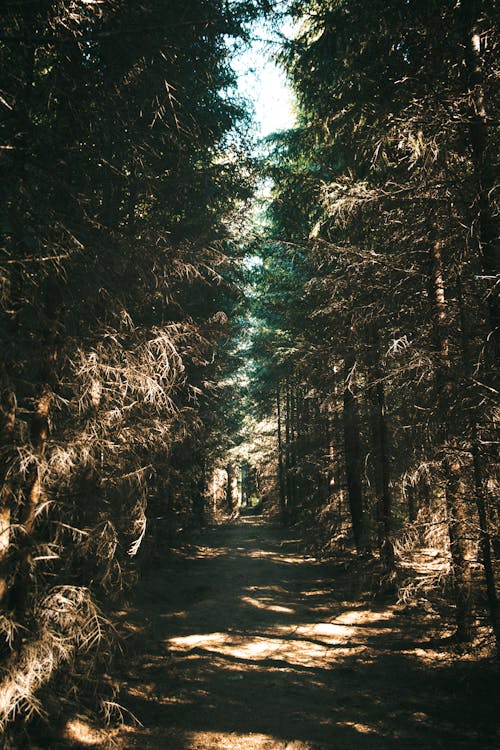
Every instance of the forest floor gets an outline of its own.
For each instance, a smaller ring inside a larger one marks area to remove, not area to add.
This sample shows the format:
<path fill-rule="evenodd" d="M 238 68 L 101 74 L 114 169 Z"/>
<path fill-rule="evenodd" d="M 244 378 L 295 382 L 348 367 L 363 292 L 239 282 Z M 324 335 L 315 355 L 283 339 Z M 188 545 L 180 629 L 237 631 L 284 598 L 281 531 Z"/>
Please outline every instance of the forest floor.
<path fill-rule="evenodd" d="M 336 562 L 320 562 L 300 552 L 301 542 L 280 528 L 250 515 L 230 524 L 204 530 L 194 543 L 176 550 L 145 576 L 133 606 L 120 613 L 122 630 L 128 633 L 127 657 L 121 662 L 119 703 L 127 709 L 122 727 L 102 733 L 77 717 L 67 725 L 67 747 L 93 746 L 148 750 L 388 750 L 436 748 L 494 750 L 500 747 L 498 728 L 498 668 L 489 660 L 453 654 L 441 639 L 445 633 L 439 614 L 424 607 L 403 607 L 359 595 L 360 587 L 347 557 Z"/>

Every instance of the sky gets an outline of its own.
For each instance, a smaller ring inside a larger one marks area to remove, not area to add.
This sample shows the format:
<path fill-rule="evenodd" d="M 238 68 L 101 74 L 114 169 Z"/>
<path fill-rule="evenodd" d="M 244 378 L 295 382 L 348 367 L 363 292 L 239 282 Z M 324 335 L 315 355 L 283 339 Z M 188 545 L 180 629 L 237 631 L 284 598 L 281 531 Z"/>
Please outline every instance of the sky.
<path fill-rule="evenodd" d="M 252 102 L 255 112 L 256 135 L 263 138 L 273 132 L 290 128 L 294 125 L 293 96 L 287 84 L 285 75 L 272 60 L 272 54 L 277 45 L 276 35 L 264 25 L 260 24 L 255 26 L 254 35 L 254 40 L 249 48 L 238 55 L 234 60 L 232 64 L 238 76 L 238 87 L 241 94 Z M 281 31 L 287 35 L 292 33 L 292 28 L 290 23 L 285 22 Z"/>

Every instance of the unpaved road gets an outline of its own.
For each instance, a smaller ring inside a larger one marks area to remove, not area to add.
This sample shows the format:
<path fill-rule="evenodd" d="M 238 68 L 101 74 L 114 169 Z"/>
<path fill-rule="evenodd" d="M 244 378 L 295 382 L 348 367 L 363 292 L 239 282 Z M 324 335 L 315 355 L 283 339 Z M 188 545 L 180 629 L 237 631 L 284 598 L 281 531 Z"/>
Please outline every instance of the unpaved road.
<path fill-rule="evenodd" d="M 354 587 L 348 567 L 318 562 L 299 553 L 297 541 L 258 518 L 245 518 L 232 525 L 205 530 L 198 543 L 180 550 L 144 579 L 135 609 L 124 613 L 132 638 L 134 651 L 118 676 L 123 686 L 119 700 L 144 726 L 135 726 L 126 714 L 126 723 L 113 737 L 115 747 L 170 750 L 402 750 L 431 750 L 435 748 L 492 750 L 500 747 L 499 735 L 495 735 L 497 697 L 494 666 L 471 660 L 453 660 L 447 652 L 430 646 L 430 637 L 439 625 L 435 615 L 416 610 L 404 612 L 392 606 L 350 600 Z"/>

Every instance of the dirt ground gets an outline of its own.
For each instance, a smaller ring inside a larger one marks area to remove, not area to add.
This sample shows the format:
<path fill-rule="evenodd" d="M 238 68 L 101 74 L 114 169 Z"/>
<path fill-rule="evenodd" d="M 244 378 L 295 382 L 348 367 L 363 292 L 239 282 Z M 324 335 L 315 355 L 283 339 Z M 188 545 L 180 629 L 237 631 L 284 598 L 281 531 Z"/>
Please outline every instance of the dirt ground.
<path fill-rule="evenodd" d="M 446 634 L 435 611 L 377 603 L 372 599 L 354 600 L 353 592 L 359 589 L 347 562 L 322 563 L 301 554 L 299 541 L 258 517 L 246 517 L 230 525 L 205 530 L 196 543 L 176 551 L 144 577 L 135 606 L 121 614 L 123 627 L 130 634 L 128 654 L 115 678 L 122 684 L 118 702 L 125 708 L 123 725 L 105 736 L 94 732 L 77 718 L 68 725 L 67 734 L 74 747 L 88 746 L 172 750 L 397 750 L 442 748 L 492 750 L 500 747 L 498 730 L 498 670 L 494 664 L 474 657 L 454 657 L 435 637 Z"/>

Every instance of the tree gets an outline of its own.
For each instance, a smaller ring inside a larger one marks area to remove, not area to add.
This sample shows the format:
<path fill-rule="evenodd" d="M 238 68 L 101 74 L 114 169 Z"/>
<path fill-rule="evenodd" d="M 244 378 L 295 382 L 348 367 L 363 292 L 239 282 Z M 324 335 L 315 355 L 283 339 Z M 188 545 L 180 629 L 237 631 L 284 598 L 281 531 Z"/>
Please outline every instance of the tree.
<path fill-rule="evenodd" d="M 228 39 L 241 40 L 247 35 L 245 24 L 261 12 L 260 2 L 158 2 L 69 3 L 41 0 L 8 3 L 0 43 L 0 63 L 4 72 L 0 103 L 4 114 L 0 128 L 2 166 L 0 375 L 2 396 L 1 447 L 1 592 L 3 597 L 5 648 L 1 726 L 17 714 L 28 715 L 36 696 L 58 670 L 61 681 L 65 664 L 88 651 L 105 659 L 109 649 L 93 647 L 106 630 L 102 608 L 137 578 L 137 560 L 161 537 L 153 526 L 160 515 L 172 535 L 189 518 L 200 518 L 200 492 L 205 479 L 216 391 L 211 385 L 223 371 L 237 298 L 229 214 L 250 196 L 251 180 L 243 142 L 233 130 L 245 117 L 244 105 L 233 96 L 234 74 L 229 64 Z"/>
<path fill-rule="evenodd" d="M 291 4 L 291 12 L 300 23 L 300 34 L 286 45 L 281 57 L 298 97 L 301 127 L 278 143 L 271 172 L 275 180 L 274 215 L 280 239 L 299 242 L 310 269 L 309 281 L 297 280 L 313 320 L 323 322 L 322 336 L 316 338 L 312 328 L 302 326 L 302 351 L 311 365 L 316 346 L 322 353 L 319 366 L 323 381 L 339 366 L 344 372 L 344 465 L 354 533 L 360 547 L 360 518 L 375 519 L 381 556 L 388 568 L 393 568 L 394 515 L 399 516 L 407 479 L 432 469 L 433 492 L 447 510 L 459 639 L 470 639 L 473 616 L 468 528 L 479 520 L 492 622 L 497 620 L 487 516 L 483 506 L 487 446 L 493 438 L 491 412 L 484 408 L 494 393 L 488 390 L 491 374 L 491 333 L 494 328 L 492 273 L 484 271 L 485 252 L 491 260 L 492 191 L 486 200 L 483 186 L 489 181 L 484 156 L 491 153 L 492 135 L 487 114 L 496 110 L 490 83 L 493 69 L 491 50 L 496 44 L 491 3 L 453 4 L 347 1 L 336 3 L 314 1 Z M 309 389 L 318 376 L 293 352 Z M 357 417 L 353 374 L 368 407 Z M 474 439 L 476 423 L 481 425 L 483 448 Z M 372 467 L 373 483 L 361 475 L 363 466 Z M 471 483 L 476 454 L 479 458 L 477 481 Z M 476 378 L 463 363 L 468 359 L 475 362 Z M 476 496 L 477 516 L 466 497 Z M 335 394 L 333 409 L 338 411 L 338 388 Z"/>

